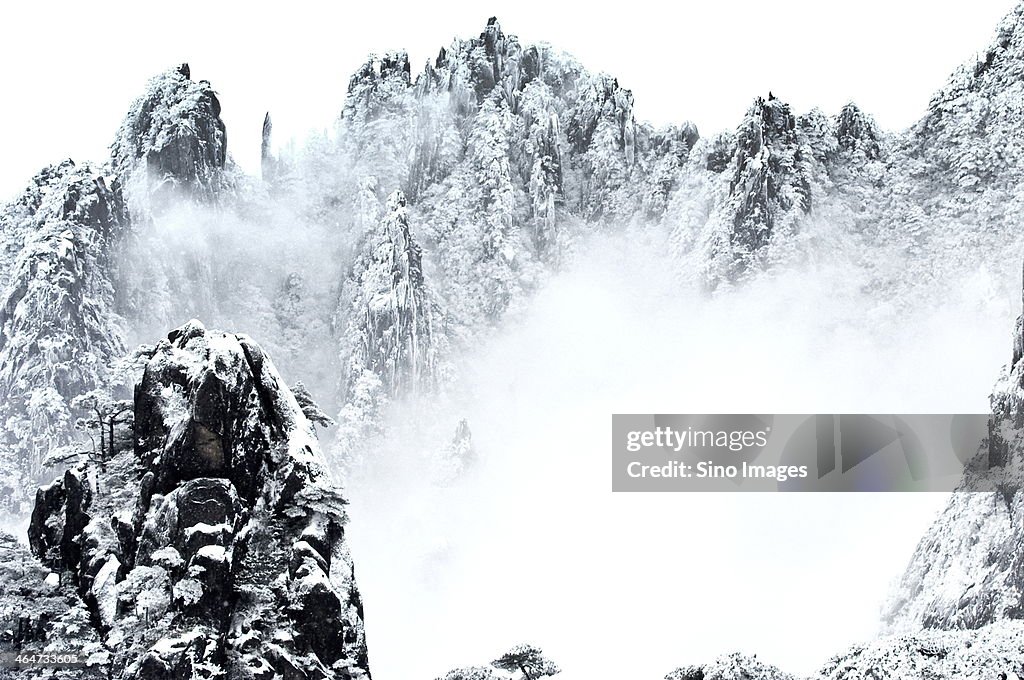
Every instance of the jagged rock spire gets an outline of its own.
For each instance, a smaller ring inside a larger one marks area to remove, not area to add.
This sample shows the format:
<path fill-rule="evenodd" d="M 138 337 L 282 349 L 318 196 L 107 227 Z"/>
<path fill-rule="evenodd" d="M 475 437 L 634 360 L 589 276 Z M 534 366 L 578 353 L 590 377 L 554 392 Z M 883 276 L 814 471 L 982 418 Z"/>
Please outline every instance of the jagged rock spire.
<path fill-rule="evenodd" d="M 846 151 L 860 151 L 869 159 L 873 160 L 878 158 L 881 152 L 880 139 L 880 134 L 877 127 L 872 118 L 860 110 L 853 102 L 845 105 L 836 118 L 835 125 L 839 149 Z"/>
<path fill-rule="evenodd" d="M 270 112 L 266 112 L 262 125 L 261 144 L 261 165 L 262 179 L 266 182 L 272 182 L 276 176 L 276 163 L 272 153 L 272 135 L 273 127 Z"/>
<path fill-rule="evenodd" d="M 786 219 L 811 211 L 810 185 L 802 166 L 802 152 L 797 139 L 796 120 L 788 105 L 774 97 L 767 100 L 757 98 L 737 130 L 729 188 L 732 231 L 729 238 L 734 263 L 733 272 L 741 272 L 767 243 Z"/>
<path fill-rule="evenodd" d="M 400 190 L 389 195 L 379 226 L 368 238 L 364 253 L 358 260 L 348 283 L 351 295 L 347 338 L 354 346 L 349 362 L 348 391 L 352 390 L 363 372 L 368 371 L 378 376 L 389 396 L 433 385 L 436 369 L 438 336 L 435 328 L 436 302 L 424 281 L 421 250 L 410 230 L 407 200 Z"/>
<path fill-rule="evenodd" d="M 124 120 L 112 146 L 112 162 L 115 173 L 125 184 L 142 182 L 146 194 L 154 194 L 156 207 L 171 193 L 177 192 L 187 197 L 213 199 L 220 185 L 221 171 L 227 162 L 227 137 L 226 126 L 220 117 L 221 105 L 209 81 L 191 81 L 189 66 L 184 64 L 152 79 L 148 84 L 146 93 L 135 101 Z"/>

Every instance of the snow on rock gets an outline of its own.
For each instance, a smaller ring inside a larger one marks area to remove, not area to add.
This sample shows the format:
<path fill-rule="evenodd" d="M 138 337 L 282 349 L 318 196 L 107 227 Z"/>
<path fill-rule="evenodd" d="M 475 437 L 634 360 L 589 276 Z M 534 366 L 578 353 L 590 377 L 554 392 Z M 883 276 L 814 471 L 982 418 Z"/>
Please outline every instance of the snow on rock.
<path fill-rule="evenodd" d="M 897 632 L 925 629 L 974 629 L 1005 619 L 1024 619 L 1024 492 L 1024 385 L 1024 323 L 1020 317 L 1016 325 L 1011 362 L 997 382 L 991 397 L 992 416 L 989 425 L 989 436 L 967 468 L 963 481 L 935 522 L 921 540 L 902 578 L 886 606 L 884 617 L 889 630 Z"/>
<path fill-rule="evenodd" d="M 849 103 L 843 107 L 836 120 L 835 131 L 839 149 L 847 151 L 859 151 L 869 159 L 878 159 L 881 153 L 881 134 L 872 118 L 866 114 L 853 103 Z"/>
<path fill-rule="evenodd" d="M 690 666 L 681 667 L 665 676 L 665 680 L 794 680 L 794 676 L 783 672 L 774 667 L 764 663 L 753 657 L 740 654 L 732 654 L 721 657 L 706 665 Z"/>
<path fill-rule="evenodd" d="M 646 210 L 659 215 L 675 182 L 671 175 L 698 137 L 692 124 L 659 132 L 634 120 L 632 93 L 610 75 L 590 72 L 570 56 L 546 44 L 526 45 L 491 18 L 478 36 L 453 41 L 412 80 L 408 54 L 401 52 L 371 57 L 351 78 L 339 130 L 339 148 L 350 164 L 340 177 L 357 195 L 370 177 L 380 198 L 399 188 L 408 196 L 411 223 L 425 225 L 420 240 L 431 245 L 450 300 L 452 321 L 461 327 L 494 322 L 535 282 L 538 262 L 558 262 L 584 223 L 629 221 Z M 303 159 L 291 160 L 298 173 Z"/>
<path fill-rule="evenodd" d="M 127 227 L 120 191 L 94 166 L 67 161 L 43 170 L 13 204 L 0 211 L 0 239 L 7 248 L 0 258 L 0 405 L 0 422 L 6 424 L 0 436 L 0 460 L 7 497 L 0 497 L 0 506 L 19 513 L 23 489 L 41 477 L 47 452 L 71 441 L 71 425 L 84 413 L 73 405 L 74 398 L 105 384 L 108 363 L 125 352 L 123 322 L 115 309 L 112 271 L 112 246 Z"/>
<path fill-rule="evenodd" d="M 152 79 L 147 86 L 147 91 L 133 103 L 112 145 L 112 162 L 114 170 L 125 184 L 142 182 L 147 194 L 155 194 L 155 207 L 171 195 L 210 199 L 215 197 L 223 179 L 221 172 L 227 161 L 227 130 L 220 117 L 221 105 L 209 81 L 192 81 L 188 64 L 183 64 Z"/>
<path fill-rule="evenodd" d="M 342 392 L 344 405 L 337 419 L 340 425 L 338 458 L 347 470 L 359 467 L 361 443 L 389 398 L 429 391 L 438 385 L 440 368 L 447 346 L 444 334 L 444 318 L 435 292 L 428 286 L 423 273 L 422 251 L 411 230 L 407 200 L 402 191 L 396 191 L 388 198 L 383 217 L 366 236 L 343 290 L 342 313 L 348 321 L 341 342 L 344 371 Z"/>
<path fill-rule="evenodd" d="M 862 645 L 835 657 L 815 676 L 813 680 L 898 680 L 913 678 L 926 678 L 930 680 L 978 680 L 1019 678 L 1024 672 L 1024 622 L 1003 620 L 973 631 L 928 631 L 911 634 L 890 636 L 866 645 Z"/>
<path fill-rule="evenodd" d="M 112 554 L 102 565 L 93 580 L 90 590 L 90 594 L 95 604 L 95 609 L 103 626 L 108 627 L 113 625 L 117 612 L 117 594 L 116 581 L 121 565 L 117 557 Z"/>
<path fill-rule="evenodd" d="M 411 231 L 406 198 L 402 192 L 396 191 L 388 198 L 383 219 L 367 239 L 362 256 L 357 260 L 347 286 L 350 298 L 349 327 L 345 335 L 355 349 L 347 362 L 351 375 L 348 382 L 354 384 L 363 371 L 368 370 L 379 376 L 389 396 L 417 391 L 431 386 L 436 379 L 438 356 L 440 313 L 436 298 L 424 280 L 421 250 Z"/>
<path fill-rule="evenodd" d="M 329 478 L 312 425 L 262 349 L 248 337 L 209 330 L 193 320 L 148 351 L 144 373 L 135 389 L 135 451 L 121 453 L 107 467 L 133 466 L 140 483 L 123 495 L 89 496 L 74 470 L 41 491 L 29 533 L 33 551 L 50 565 L 69 572 L 111 650 L 109 667 L 112 677 L 139 679 L 158 677 L 248 677 L 253 670 L 295 678 L 355 678 L 369 675 L 360 600 L 345 539 L 345 501 Z M 101 490 L 109 485 L 103 470 L 98 472 Z M 185 663 L 192 674 L 179 675 Z"/>
<path fill-rule="evenodd" d="M 66 471 L 60 479 L 42 487 L 37 491 L 35 506 L 30 520 L 29 543 L 33 553 L 47 566 L 54 567 L 77 562 L 81 554 L 80 534 L 92 519 L 87 511 L 91 498 L 91 490 L 85 479 L 84 469 L 74 468 Z"/>
<path fill-rule="evenodd" d="M 800 220 L 811 211 L 811 187 L 805 149 L 795 117 L 787 104 L 770 95 L 767 99 L 757 98 L 734 134 L 718 140 L 725 147 L 707 146 L 692 159 L 686 170 L 708 184 L 708 208 L 697 224 L 681 222 L 676 226 L 674 236 L 684 250 L 694 249 L 701 254 L 705 282 L 712 287 L 724 281 L 734 281 L 749 270 L 763 264 L 766 247 L 773 241 L 794 234 L 798 229 Z"/>
<path fill-rule="evenodd" d="M 927 113 L 915 127 L 911 146 L 915 155 L 928 159 L 950 185 L 977 193 L 984 193 L 994 188 L 1010 188 L 1019 181 L 1024 155 L 1024 144 L 1019 131 L 1019 122 L 1024 113 L 1024 4 L 1018 4 L 1001 22 L 990 45 L 973 59 L 962 65 L 950 78 L 945 87 L 933 96 Z"/>

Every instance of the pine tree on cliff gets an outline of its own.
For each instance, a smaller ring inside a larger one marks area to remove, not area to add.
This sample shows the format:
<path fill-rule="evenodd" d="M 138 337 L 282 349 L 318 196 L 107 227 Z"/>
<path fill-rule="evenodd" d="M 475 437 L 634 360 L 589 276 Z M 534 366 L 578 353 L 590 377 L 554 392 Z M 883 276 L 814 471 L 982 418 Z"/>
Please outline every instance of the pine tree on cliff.
<path fill-rule="evenodd" d="M 4 474 L 0 502 L 17 511 L 27 485 L 39 479 L 47 452 L 71 441 L 75 418 L 81 415 L 73 404 L 75 398 L 106 384 L 109 364 L 125 352 L 122 323 L 114 307 L 111 247 L 125 227 L 123 205 L 117 192 L 111 190 L 96 169 L 67 162 L 38 174 L 31 190 L 37 201 L 31 214 L 21 216 L 34 231 L 15 260 L 0 306 L 0 460 Z"/>

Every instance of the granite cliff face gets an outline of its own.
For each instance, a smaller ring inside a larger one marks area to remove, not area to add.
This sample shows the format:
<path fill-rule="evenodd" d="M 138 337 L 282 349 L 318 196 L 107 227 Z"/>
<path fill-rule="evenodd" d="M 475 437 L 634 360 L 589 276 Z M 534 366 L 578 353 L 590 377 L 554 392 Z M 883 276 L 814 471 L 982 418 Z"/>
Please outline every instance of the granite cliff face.
<path fill-rule="evenodd" d="M 438 304 L 433 292 L 426 286 L 423 274 L 422 251 L 410 231 L 407 200 L 400 190 L 389 197 L 379 224 L 368 234 L 345 291 L 350 326 L 346 334 L 351 353 L 346 367 L 348 372 L 346 391 L 351 395 L 368 372 L 379 379 L 386 394 L 392 397 L 428 389 L 436 380 L 439 338 L 441 331 Z"/>
<path fill-rule="evenodd" d="M 988 438 L 968 467 L 963 481 L 933 525 L 922 539 L 901 581 L 885 609 L 884 616 L 888 629 L 898 632 L 923 629 L 955 630 L 980 628 L 1000 621 L 1024 619 L 1024 494 L 1020 493 L 1024 485 L 1024 360 L 1021 355 L 1024 339 L 1021 316 L 1016 323 L 1011 360 L 995 385 L 991 398 L 992 413 Z"/>
<path fill-rule="evenodd" d="M 193 320 L 144 353 L 145 369 L 135 388 L 133 450 L 122 451 L 99 467 L 72 469 L 39 492 L 29 531 L 31 550 L 46 566 L 69 577 L 90 615 L 91 624 L 106 646 L 97 661 L 117 678 L 352 678 L 369 677 L 360 598 L 345 537 L 345 501 L 330 479 L 312 425 L 262 349 L 248 337 L 209 330 Z"/>
<path fill-rule="evenodd" d="M 125 353 L 124 324 L 114 303 L 114 247 L 128 225 L 118 182 L 105 177 L 95 166 L 67 161 L 43 170 L 1 219 L 6 255 L 2 275 L 4 286 L 0 295 L 0 422 L 5 423 L 0 439 L 4 462 L 0 485 L 0 505 L 8 511 L 23 512 L 26 486 L 40 479 L 48 451 L 70 441 L 74 420 L 83 414 L 74 399 L 106 382 L 109 363 Z"/>
<path fill-rule="evenodd" d="M 4 471 L 0 485 L 0 505 L 16 513 L 25 512 L 27 487 L 42 480 L 47 454 L 73 440 L 75 422 L 86 414 L 74 401 L 93 390 L 112 388 L 111 363 L 125 354 L 129 327 L 140 309 L 154 304 L 152 295 L 143 301 L 127 280 L 134 274 L 149 279 L 152 272 L 139 273 L 139 263 L 126 261 L 126 247 L 144 227 L 142 215 L 164 206 L 174 197 L 212 198 L 220 186 L 226 157 L 224 126 L 219 117 L 220 106 L 209 84 L 190 81 L 187 64 L 151 80 L 147 93 L 134 103 L 114 142 L 110 162 L 102 165 L 67 161 L 43 169 L 17 199 L 0 210 L 0 356 L 0 417 L 5 424 L 0 451 Z"/>
<path fill-rule="evenodd" d="M 159 195 L 158 205 L 173 198 L 214 199 L 222 182 L 222 172 L 227 162 L 227 129 L 220 117 L 221 106 L 216 94 L 208 81 L 192 81 L 189 64 L 183 64 L 151 80 L 145 93 L 133 103 L 111 147 L 113 171 L 125 181 L 141 182 L 146 193 Z"/>

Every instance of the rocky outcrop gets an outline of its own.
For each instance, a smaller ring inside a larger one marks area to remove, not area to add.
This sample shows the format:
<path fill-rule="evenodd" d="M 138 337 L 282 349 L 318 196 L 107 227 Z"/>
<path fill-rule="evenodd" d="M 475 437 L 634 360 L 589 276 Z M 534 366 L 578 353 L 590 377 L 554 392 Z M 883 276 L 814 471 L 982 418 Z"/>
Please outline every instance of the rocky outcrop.
<path fill-rule="evenodd" d="M 832 658 L 812 679 L 816 680 L 847 680 L 925 678 L 932 680 L 1008 680 L 1019 678 L 1024 668 L 1024 624 L 1016 621 L 1004 621 L 975 631 L 924 631 L 913 634 L 890 636 L 866 645 L 860 645 Z"/>
<path fill-rule="evenodd" d="M 666 211 L 666 220 L 672 219 L 672 238 L 681 258 L 694 268 L 697 280 L 708 288 L 739 281 L 749 272 L 756 271 L 769 261 L 769 246 L 785 241 L 796 234 L 812 207 L 812 165 L 816 159 L 804 133 L 806 121 L 800 127 L 789 106 L 770 94 L 767 99 L 757 98 L 736 131 L 700 141 L 694 148 L 676 181 L 687 189 L 676 191 L 677 205 Z"/>
<path fill-rule="evenodd" d="M 92 492 L 83 468 L 68 469 L 61 478 L 39 489 L 30 522 L 30 545 L 32 552 L 40 558 L 46 566 L 53 567 L 77 563 L 80 558 L 80 547 L 76 540 L 90 519 L 86 510 L 91 503 Z"/>
<path fill-rule="evenodd" d="M 42 346 L 63 348 L 61 360 L 47 356 L 50 382 L 63 397 L 75 396 L 94 384 L 86 358 L 94 347 L 100 361 L 123 352 L 113 312 L 113 287 L 111 269 L 111 246 L 127 226 L 118 187 L 110 188 L 106 179 L 96 167 L 66 162 L 40 172 L 25 197 L 32 205 L 19 226 L 24 238 L 17 258 L 12 263 L 0 310 L 0 392 L 6 400 L 17 386 L 21 392 L 30 386 L 23 383 L 36 369 L 32 365 Z"/>
<path fill-rule="evenodd" d="M 348 402 L 367 370 L 381 381 L 388 397 L 411 393 L 431 387 L 435 383 L 441 334 L 437 327 L 441 321 L 436 299 L 424 280 L 421 249 L 410 230 L 407 202 L 402 192 L 395 192 L 388 199 L 383 217 L 375 231 L 368 236 L 365 251 L 357 261 L 347 285 L 349 300 L 349 322 L 345 337 L 352 351 L 346 362 L 349 375 L 346 390 Z"/>
<path fill-rule="evenodd" d="M 7 425 L 0 437 L 0 508 L 24 513 L 27 490 L 42 481 L 44 456 L 73 440 L 73 425 L 83 413 L 73 401 L 90 390 L 109 388 L 109 364 L 126 353 L 124 316 L 138 317 L 140 311 L 152 307 L 154 272 L 124 256 L 127 241 L 143 232 L 144 220 L 180 198 L 211 199 L 223 188 L 226 159 L 226 134 L 217 97 L 207 81 L 192 82 L 187 64 L 151 79 L 145 94 L 135 101 L 113 143 L 110 164 L 100 166 L 69 161 L 43 169 L 17 199 L 0 210 L 0 378 L 0 419 Z"/>
<path fill-rule="evenodd" d="M 3 272 L 6 285 L 0 293 L 0 421 L 6 424 L 0 436 L 1 505 L 18 513 L 26 486 L 39 483 L 45 456 L 55 448 L 67 443 L 71 435 L 70 427 L 83 412 L 73 404 L 76 397 L 105 384 L 108 363 L 125 352 L 123 323 L 115 306 L 112 252 L 115 243 L 128 227 L 118 184 L 107 179 L 99 168 L 67 161 L 39 172 L 25 192 L 4 213 L 3 235 L 12 256 Z"/>
<path fill-rule="evenodd" d="M 968 465 L 962 482 L 938 518 L 921 540 L 903 576 L 885 609 L 884 616 L 888 629 L 897 632 L 937 629 L 943 630 L 976 629 L 1007 619 L 1024 619 L 1024 437 L 1024 335 L 1021 316 L 1016 324 L 1011 361 L 996 384 L 990 399 L 992 411 L 988 437 L 973 460 Z"/>
<path fill-rule="evenodd" d="M 248 337 L 209 330 L 193 320 L 147 351 L 144 374 L 135 389 L 135 451 L 120 453 L 101 470 L 92 469 L 98 491 L 90 494 L 81 472 L 69 471 L 64 478 L 40 490 L 29 531 L 32 551 L 53 568 L 72 573 L 78 593 L 92 614 L 93 624 L 111 651 L 110 673 L 117 678 L 211 678 L 216 677 L 357 678 L 369 675 L 360 601 L 345 537 L 345 500 L 330 480 L 310 421 L 261 348 Z"/>
<path fill-rule="evenodd" d="M 881 152 L 881 135 L 873 119 L 860 110 L 854 103 L 848 103 L 842 109 L 836 118 L 835 131 L 839 149 L 848 152 L 860 152 L 869 160 L 879 159 Z"/>
<path fill-rule="evenodd" d="M 809 182 L 801 166 L 802 154 L 796 135 L 796 120 L 788 105 L 770 96 L 767 100 L 758 98 L 737 130 L 729 187 L 731 219 L 733 227 L 730 244 L 735 265 L 743 269 L 769 241 L 775 232 L 787 226 L 785 222 L 811 210 Z"/>
<path fill-rule="evenodd" d="M 220 117 L 221 105 L 209 81 L 192 81 L 188 64 L 183 64 L 154 78 L 149 82 L 146 93 L 136 100 L 125 118 L 112 146 L 112 164 L 115 173 L 126 183 L 142 182 L 146 195 L 152 196 L 154 209 L 176 197 L 213 199 L 221 185 L 222 171 L 227 161 L 227 139 L 226 126 Z"/>
<path fill-rule="evenodd" d="M 1024 112 L 1024 100 L 1021 96 L 1021 83 L 1024 76 L 1024 4 L 1018 4 L 1001 22 L 991 43 L 972 60 L 962 65 L 930 102 L 927 113 L 914 128 L 908 144 L 912 154 L 932 164 L 936 174 L 949 183 L 946 188 L 980 192 L 993 189 L 1010 190 L 1019 183 L 1024 162 L 1024 148 L 1019 141 L 1019 122 Z"/>

